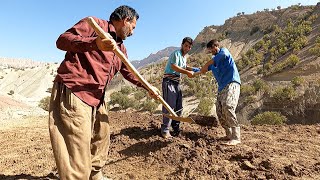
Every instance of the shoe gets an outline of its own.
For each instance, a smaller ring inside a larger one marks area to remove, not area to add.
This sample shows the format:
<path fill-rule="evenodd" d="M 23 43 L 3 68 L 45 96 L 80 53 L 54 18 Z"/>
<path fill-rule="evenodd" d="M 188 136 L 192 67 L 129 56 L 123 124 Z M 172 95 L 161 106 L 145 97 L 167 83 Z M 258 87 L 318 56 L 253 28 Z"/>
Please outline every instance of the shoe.
<path fill-rule="evenodd" d="M 239 126 L 237 127 L 232 127 L 231 130 L 232 128 L 232 132 L 231 139 L 228 141 L 221 144 L 232 146 L 234 146 L 241 143 L 240 136 L 240 128 Z"/>
<path fill-rule="evenodd" d="M 112 179 L 105 176 L 104 176 L 100 179 L 103 180 L 112 180 Z"/>
<path fill-rule="evenodd" d="M 219 138 L 219 140 L 224 141 L 228 141 L 232 139 L 232 128 L 224 128 L 226 136 Z"/>
<path fill-rule="evenodd" d="M 223 145 L 234 146 L 241 143 L 241 141 L 237 140 L 230 140 L 222 143 Z"/>
<path fill-rule="evenodd" d="M 162 135 L 161 136 L 166 139 L 172 138 L 172 135 L 168 132 L 164 132 L 160 134 Z"/>
<path fill-rule="evenodd" d="M 180 132 L 182 131 L 180 130 L 175 130 L 170 134 L 175 137 L 179 136 Z"/>
<path fill-rule="evenodd" d="M 227 136 L 225 136 L 218 139 L 220 141 L 227 141 L 231 140 L 231 138 Z"/>

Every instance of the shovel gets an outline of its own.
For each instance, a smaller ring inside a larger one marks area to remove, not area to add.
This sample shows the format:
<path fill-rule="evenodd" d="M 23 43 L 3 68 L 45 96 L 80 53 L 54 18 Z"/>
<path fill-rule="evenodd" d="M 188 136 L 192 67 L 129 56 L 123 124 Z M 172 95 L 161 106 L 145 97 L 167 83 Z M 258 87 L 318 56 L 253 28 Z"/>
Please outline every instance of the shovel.
<path fill-rule="evenodd" d="M 128 60 L 124 54 L 117 48 L 114 51 L 114 52 L 128 68 L 132 73 L 136 75 L 136 76 L 143 85 L 150 91 L 154 94 L 158 94 L 157 93 L 152 87 L 139 73 L 135 68 Z M 191 123 L 195 123 L 192 118 L 188 117 L 179 117 L 173 110 L 165 101 L 161 96 L 158 96 L 160 101 L 163 105 L 170 113 L 171 114 L 162 114 L 165 116 L 171 119 L 173 119 L 179 121 Z M 96 22 L 92 17 L 88 17 L 87 20 L 88 24 L 93 28 L 98 35 L 100 37 L 104 39 L 110 39 L 112 38 L 110 34 L 106 33 Z"/>

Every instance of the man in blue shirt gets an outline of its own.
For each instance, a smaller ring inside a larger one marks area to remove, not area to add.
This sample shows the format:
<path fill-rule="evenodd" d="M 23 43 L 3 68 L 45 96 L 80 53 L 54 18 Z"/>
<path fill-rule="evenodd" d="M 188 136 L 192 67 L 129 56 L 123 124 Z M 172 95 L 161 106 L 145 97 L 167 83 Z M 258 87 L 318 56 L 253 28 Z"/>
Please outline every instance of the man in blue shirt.
<path fill-rule="evenodd" d="M 205 73 L 209 70 L 211 70 L 218 84 L 218 92 L 216 106 L 217 115 L 219 119 L 221 126 L 225 129 L 226 135 L 223 139 L 227 141 L 223 144 L 230 145 L 236 145 L 241 143 L 240 136 L 240 127 L 236 115 L 235 111 L 237 106 L 240 93 L 240 85 L 241 83 L 239 73 L 234 60 L 228 49 L 219 47 L 219 42 L 216 40 L 212 40 L 208 42 L 207 47 L 208 52 L 212 54 L 213 56 L 212 60 L 208 61 L 201 69 L 201 73 Z"/>
<path fill-rule="evenodd" d="M 181 115 L 183 106 L 182 105 L 182 92 L 180 86 L 181 74 L 186 74 L 190 78 L 194 77 L 194 73 L 199 71 L 201 69 L 187 66 L 186 59 L 187 54 L 190 50 L 192 46 L 193 40 L 189 37 L 185 37 L 182 42 L 181 48 L 173 52 L 170 56 L 167 62 L 165 69 L 164 76 L 162 84 L 163 98 L 174 111 L 176 111 L 177 115 Z M 174 136 L 178 136 L 180 132 L 180 122 L 168 118 L 164 116 L 163 118 L 163 122 L 161 125 L 161 134 L 164 138 L 168 138 L 172 137 L 171 134 Z M 164 106 L 161 111 L 166 114 L 168 113 L 167 109 Z M 171 125 L 174 132 L 170 134 L 169 130 Z"/>

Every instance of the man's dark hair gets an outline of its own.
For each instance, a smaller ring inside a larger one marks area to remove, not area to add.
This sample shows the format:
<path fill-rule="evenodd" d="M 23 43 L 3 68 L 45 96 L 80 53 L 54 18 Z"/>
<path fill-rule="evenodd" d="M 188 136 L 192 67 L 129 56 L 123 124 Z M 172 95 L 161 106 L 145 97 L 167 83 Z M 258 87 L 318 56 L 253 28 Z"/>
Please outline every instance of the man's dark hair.
<path fill-rule="evenodd" d="M 186 42 L 190 43 L 192 46 L 193 42 L 193 39 L 189 37 L 185 37 L 182 41 L 182 45 L 183 44 Z"/>
<path fill-rule="evenodd" d="M 114 11 L 110 16 L 109 20 L 112 21 L 117 21 L 122 20 L 126 18 L 128 18 L 129 21 L 132 21 L 135 17 L 137 21 L 139 19 L 139 15 L 136 11 L 136 10 L 128 6 L 124 5 L 121 6 L 120 6 L 114 10 Z"/>
<path fill-rule="evenodd" d="M 218 40 L 214 39 L 210 41 L 207 43 L 207 48 L 210 48 L 214 46 L 217 47 L 219 47 L 219 43 Z"/>

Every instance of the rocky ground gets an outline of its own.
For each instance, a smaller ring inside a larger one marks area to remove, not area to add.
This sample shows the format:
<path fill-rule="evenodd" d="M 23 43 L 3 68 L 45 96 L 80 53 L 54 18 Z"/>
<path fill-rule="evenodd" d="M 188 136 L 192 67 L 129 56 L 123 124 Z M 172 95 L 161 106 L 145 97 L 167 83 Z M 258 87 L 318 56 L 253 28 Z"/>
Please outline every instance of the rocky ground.
<path fill-rule="evenodd" d="M 320 125 L 252 126 L 242 126 L 242 144 L 235 147 L 222 146 L 219 138 L 223 136 L 222 128 L 214 118 L 206 117 L 193 117 L 198 124 L 182 124 L 183 131 L 180 136 L 167 141 L 159 136 L 159 128 L 161 120 L 161 116 L 128 112 L 110 112 L 110 120 L 112 132 L 111 139 L 111 144 L 108 161 L 105 166 L 104 173 L 114 179 L 320 179 Z M 49 139 L 46 115 L 37 117 L 25 117 L 18 119 L 0 120 L 0 179 L 58 179 Z"/>

